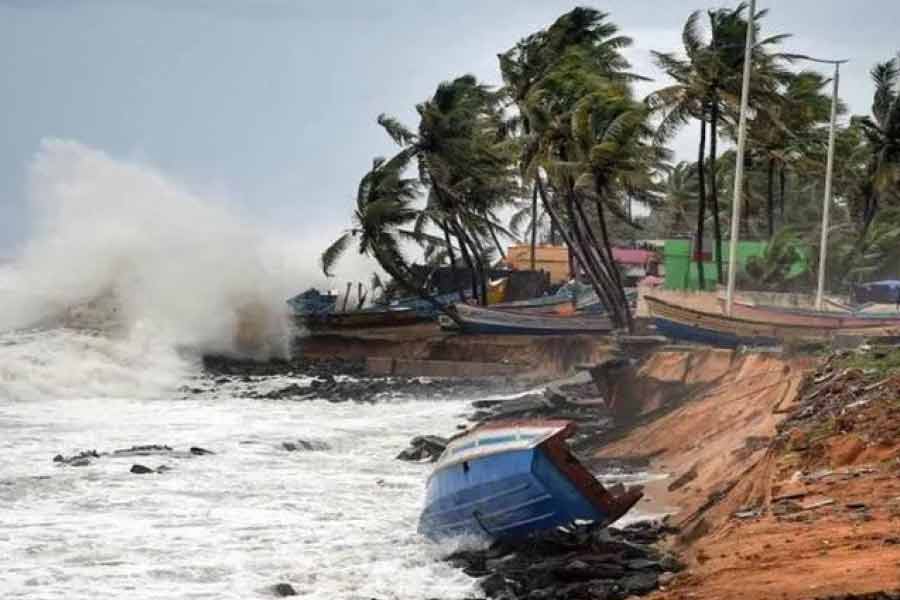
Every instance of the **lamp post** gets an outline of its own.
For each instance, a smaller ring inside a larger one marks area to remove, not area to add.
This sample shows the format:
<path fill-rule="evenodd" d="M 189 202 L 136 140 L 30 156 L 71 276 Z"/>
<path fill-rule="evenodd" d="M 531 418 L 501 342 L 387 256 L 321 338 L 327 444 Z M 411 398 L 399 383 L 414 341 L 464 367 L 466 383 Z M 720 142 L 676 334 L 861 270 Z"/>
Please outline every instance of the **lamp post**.
<path fill-rule="evenodd" d="M 752 50 L 754 43 L 755 10 L 756 0 L 750 0 L 745 46 L 742 87 L 739 122 L 734 190 L 732 207 L 731 234 L 729 242 L 729 264 L 726 297 L 726 315 L 730 317 L 732 313 L 737 261 L 737 248 L 741 208 L 744 168 L 744 151 L 746 140 L 747 117 Z"/>
<path fill-rule="evenodd" d="M 804 55 L 790 55 L 794 58 L 825 64 L 830 64 L 834 66 L 833 86 L 830 120 L 829 138 L 827 155 L 822 217 L 819 258 L 817 288 L 815 300 L 815 307 L 818 311 L 823 309 L 826 261 L 827 257 L 827 243 L 832 187 L 834 150 L 839 81 L 839 67 L 848 60 L 829 60 L 819 59 Z"/>

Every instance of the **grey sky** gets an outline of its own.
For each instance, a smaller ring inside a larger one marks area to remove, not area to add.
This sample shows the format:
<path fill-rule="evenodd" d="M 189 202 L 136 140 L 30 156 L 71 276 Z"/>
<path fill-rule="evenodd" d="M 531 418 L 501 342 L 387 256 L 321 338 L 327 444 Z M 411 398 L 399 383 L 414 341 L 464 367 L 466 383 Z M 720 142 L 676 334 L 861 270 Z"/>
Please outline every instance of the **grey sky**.
<path fill-rule="evenodd" d="M 0 0 L 0 115 L 4 122 L 0 142 L 0 256 L 13 254 L 29 232 L 24 186 L 26 167 L 44 136 L 74 139 L 117 156 L 145 160 L 196 190 L 216 190 L 247 210 L 254 219 L 303 239 L 328 240 L 346 225 L 357 180 L 374 156 L 395 150 L 374 119 L 385 111 L 415 126 L 414 105 L 429 95 L 439 81 L 470 72 L 491 83 L 499 82 L 495 56 L 523 36 L 549 24 L 556 16 L 580 3 L 604 9 L 636 43 L 629 53 L 636 71 L 658 78 L 657 86 L 662 80 L 651 64 L 649 51 L 677 49 L 684 20 L 696 7 L 735 6 L 735 2 L 612 0 L 600 3 L 553 0 L 366 0 L 335 2 L 297 0 Z M 771 10 L 763 33 L 794 32 L 785 49 L 826 57 L 850 58 L 842 79 L 842 95 L 855 113 L 868 112 L 871 98 L 868 70 L 875 62 L 890 58 L 900 47 L 896 34 L 900 5 L 896 0 L 760 0 L 760 6 Z M 693 158 L 693 140 L 685 133 L 674 145 L 682 158 Z"/>

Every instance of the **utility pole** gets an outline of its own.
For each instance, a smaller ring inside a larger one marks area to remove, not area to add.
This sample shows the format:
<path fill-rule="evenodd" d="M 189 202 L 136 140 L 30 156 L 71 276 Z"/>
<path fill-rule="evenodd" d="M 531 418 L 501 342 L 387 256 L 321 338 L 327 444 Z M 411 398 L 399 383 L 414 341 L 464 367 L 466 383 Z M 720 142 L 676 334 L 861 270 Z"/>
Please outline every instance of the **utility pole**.
<path fill-rule="evenodd" d="M 818 310 L 823 310 L 825 277 L 827 254 L 827 245 L 832 189 L 834 151 L 837 111 L 838 106 L 839 72 L 840 65 L 846 63 L 848 59 L 838 60 L 829 60 L 816 58 L 805 55 L 791 54 L 791 58 L 832 65 L 834 66 L 833 87 L 831 107 L 829 137 L 826 166 L 820 244 L 817 288 L 814 307 Z"/>
<path fill-rule="evenodd" d="M 731 234 L 729 242 L 729 264 L 726 297 L 726 315 L 731 317 L 733 304 L 737 265 L 737 248 L 738 244 L 744 172 L 744 155 L 746 141 L 747 115 L 749 96 L 750 73 L 752 62 L 752 51 L 754 44 L 754 35 L 756 7 L 756 0 L 750 0 L 746 37 L 738 136 L 735 179 L 734 187 L 731 226 Z"/>

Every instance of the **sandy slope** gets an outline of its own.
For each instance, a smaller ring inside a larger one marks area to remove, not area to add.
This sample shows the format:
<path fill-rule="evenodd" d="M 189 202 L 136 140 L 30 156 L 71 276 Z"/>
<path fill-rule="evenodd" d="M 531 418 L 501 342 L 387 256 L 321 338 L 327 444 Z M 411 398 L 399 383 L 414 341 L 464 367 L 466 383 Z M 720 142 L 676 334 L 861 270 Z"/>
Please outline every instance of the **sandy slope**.
<path fill-rule="evenodd" d="M 673 543 L 686 554 L 692 566 L 653 598 L 716 599 L 824 598 L 844 594 L 900 589 L 900 415 L 900 407 L 890 404 L 900 397 L 900 386 L 879 392 L 879 399 L 857 416 L 853 403 L 866 387 L 861 383 L 826 393 L 843 401 L 837 410 L 853 423 L 835 425 L 835 415 L 815 403 L 804 420 L 777 428 L 788 416 L 794 419 L 809 403 L 811 384 L 804 377 L 814 365 L 810 359 L 790 359 L 764 354 L 740 356 L 727 351 L 659 352 L 644 364 L 639 374 L 645 389 L 638 397 L 652 412 L 643 424 L 599 451 L 599 457 L 651 456 L 650 468 L 672 474 L 666 484 L 647 491 L 658 496 L 653 501 L 680 508 L 676 518 L 682 533 Z M 648 392 L 654 381 L 682 382 L 690 398 L 669 397 L 661 399 Z"/>

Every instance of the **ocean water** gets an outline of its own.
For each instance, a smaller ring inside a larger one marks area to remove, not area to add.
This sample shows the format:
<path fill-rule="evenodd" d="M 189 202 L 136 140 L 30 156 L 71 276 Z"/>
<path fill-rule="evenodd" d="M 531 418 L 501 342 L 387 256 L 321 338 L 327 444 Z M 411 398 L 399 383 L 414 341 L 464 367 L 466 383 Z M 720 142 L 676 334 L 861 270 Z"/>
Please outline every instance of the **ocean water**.
<path fill-rule="evenodd" d="M 163 347 L 65 330 L 0 335 L 0 598 L 58 599 L 247 598 L 272 596 L 267 587 L 286 581 L 306 598 L 461 598 L 474 593 L 474 581 L 438 559 L 451 548 L 432 545 L 415 532 L 429 466 L 393 459 L 414 434 L 451 432 L 468 402 L 419 400 L 376 404 L 251 400 L 197 378 L 196 363 Z M 101 457 L 85 468 L 54 464 L 52 456 L 86 450 L 110 451 L 141 444 L 166 444 L 180 451 L 196 445 L 216 452 L 206 456 Z M 287 452 L 281 443 L 301 439 L 326 443 L 328 450 Z M 172 468 L 162 474 L 136 475 L 128 472 L 133 463 Z M 295 380 L 281 377 L 260 381 L 259 386 L 286 385 Z M 184 395 L 179 386 L 203 387 L 204 393 Z"/>
<path fill-rule="evenodd" d="M 260 232 L 225 204 L 193 194 L 151 166 L 117 159 L 73 141 L 46 140 L 29 169 L 29 203 L 35 220 L 31 236 L 13 263 L 0 267 L 0 599 L 58 600 L 243 599 L 272 597 L 270 586 L 289 582 L 304 599 L 454 599 L 477 595 L 477 582 L 439 559 L 454 548 L 430 544 L 415 532 L 430 466 L 394 460 L 413 435 L 452 433 L 473 398 L 396 400 L 370 404 L 258 400 L 246 398 L 245 384 L 215 384 L 200 373 L 199 353 L 240 351 L 249 338 L 256 359 L 285 355 L 292 334 L 284 300 L 319 276 L 310 258 L 323 248 L 285 245 L 269 232 Z M 104 456 L 81 468 L 53 463 L 53 457 L 91 449 L 103 452 L 147 444 L 164 444 L 182 451 L 196 445 L 215 452 L 211 455 Z M 108 333 L 49 326 L 61 317 L 84 317 Z M 305 381 L 305 377 L 255 379 L 256 392 Z M 288 452 L 281 444 L 300 439 L 324 443 L 325 450 Z M 133 463 L 171 468 L 163 473 L 131 475 Z"/>

